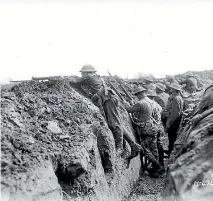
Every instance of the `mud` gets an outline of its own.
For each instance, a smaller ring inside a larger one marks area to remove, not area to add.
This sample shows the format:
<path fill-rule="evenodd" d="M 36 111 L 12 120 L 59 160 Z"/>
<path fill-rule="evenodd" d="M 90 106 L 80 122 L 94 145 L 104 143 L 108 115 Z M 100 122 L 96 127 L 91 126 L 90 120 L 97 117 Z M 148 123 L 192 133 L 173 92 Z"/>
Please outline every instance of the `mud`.
<path fill-rule="evenodd" d="M 122 158 L 118 157 L 116 153 L 113 135 L 109 129 L 105 120 L 100 111 L 90 100 L 86 98 L 83 90 L 77 86 L 70 86 L 67 80 L 73 77 L 68 77 L 62 80 L 22 82 L 11 89 L 4 90 L 1 94 L 1 114 L 2 118 L 1 131 L 1 181 L 2 199 L 7 201 L 26 200 L 51 200 L 55 201 L 70 200 L 83 201 L 88 200 L 93 201 L 124 200 L 131 201 L 148 200 L 172 200 L 176 199 L 183 200 L 196 200 L 199 196 L 199 200 L 205 200 L 206 195 L 212 201 L 212 185 L 207 186 L 193 185 L 197 181 L 208 181 L 213 180 L 212 165 L 212 116 L 208 116 L 197 125 L 190 133 L 186 148 L 180 156 L 174 155 L 169 162 L 170 166 L 166 178 L 156 179 L 145 176 L 139 177 L 140 167 L 140 161 L 139 157 L 132 160 L 128 169 L 125 158 L 130 154 L 130 147 L 125 142 L 126 155 Z M 128 114 L 120 103 L 119 112 L 123 124 L 128 130 L 133 138 L 135 138 L 133 129 Z M 205 86 L 212 83 L 213 73 L 199 73 L 201 83 Z M 104 77 L 109 86 L 109 80 L 127 102 L 128 96 L 123 92 L 114 78 Z M 121 80 L 126 90 L 131 93 L 135 85 L 125 83 Z M 163 147 L 167 150 L 168 140 L 166 134 L 163 138 Z M 180 135 L 185 135 L 186 130 L 182 129 Z"/>
<path fill-rule="evenodd" d="M 211 113 L 206 117 L 201 120 L 197 125 L 191 128 L 186 125 L 184 129 L 180 132 L 178 137 L 176 143 L 175 147 L 170 157 L 169 162 L 169 166 L 165 189 L 163 195 L 164 200 L 175 200 L 175 199 L 180 201 L 185 200 L 191 200 L 196 201 L 205 200 L 209 201 L 213 199 L 213 159 L 212 155 L 213 137 L 213 114 Z M 185 145 L 181 149 L 183 141 Z"/>
<path fill-rule="evenodd" d="M 140 162 L 139 157 L 132 160 L 129 169 L 126 168 L 126 162 L 125 158 L 130 154 L 130 147 L 125 143 L 126 155 L 124 158 L 119 158 L 116 154 L 113 136 L 99 110 L 91 101 L 84 97 L 68 84 L 66 80 L 62 81 L 34 82 L 25 82 L 13 87 L 9 92 L 2 92 L 1 96 L 2 132 L 1 142 L 2 160 L 2 174 L 1 185 L 3 198 L 10 201 L 17 200 L 120 200 L 125 196 L 129 195 L 139 176 Z M 122 121 L 134 139 L 134 133 L 128 115 L 120 104 L 119 108 Z"/>

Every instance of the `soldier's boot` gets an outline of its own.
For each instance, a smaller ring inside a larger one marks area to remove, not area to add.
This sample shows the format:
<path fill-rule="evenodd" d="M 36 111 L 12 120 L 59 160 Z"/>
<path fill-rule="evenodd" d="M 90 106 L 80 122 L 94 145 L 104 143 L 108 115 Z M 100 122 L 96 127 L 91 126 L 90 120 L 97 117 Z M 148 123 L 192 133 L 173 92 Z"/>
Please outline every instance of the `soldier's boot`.
<path fill-rule="evenodd" d="M 161 168 L 157 169 L 158 170 L 150 175 L 150 176 L 155 178 L 159 178 L 164 176 L 165 175 L 165 171 L 164 167 L 159 167 Z"/>
<path fill-rule="evenodd" d="M 124 136 L 123 134 L 124 139 L 128 142 L 131 148 L 131 153 L 129 157 L 128 157 L 130 160 L 138 155 L 138 154 L 142 149 L 142 147 L 131 138 L 127 129 L 125 128 L 123 128 L 124 132 L 123 131 Z"/>
<path fill-rule="evenodd" d="M 164 167 L 164 153 L 163 146 L 161 145 L 158 146 L 159 160 L 160 164 Z"/>
<path fill-rule="evenodd" d="M 122 156 L 124 151 L 123 148 L 123 134 L 122 129 L 121 131 L 119 127 L 118 126 L 115 130 L 114 134 L 113 132 L 114 136 L 115 142 L 117 154 L 118 156 Z"/>
<path fill-rule="evenodd" d="M 156 170 L 163 169 L 165 169 L 163 167 L 156 158 L 150 151 L 146 151 L 146 157 L 151 161 L 154 166 Z"/>

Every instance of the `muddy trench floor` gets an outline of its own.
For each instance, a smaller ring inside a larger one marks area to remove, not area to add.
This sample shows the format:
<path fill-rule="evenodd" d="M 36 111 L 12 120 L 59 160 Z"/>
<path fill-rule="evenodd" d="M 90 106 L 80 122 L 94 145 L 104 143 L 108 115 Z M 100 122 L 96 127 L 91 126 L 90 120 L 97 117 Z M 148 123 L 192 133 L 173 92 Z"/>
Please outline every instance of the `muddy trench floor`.
<path fill-rule="evenodd" d="M 152 178 L 147 175 L 142 175 L 144 176 L 140 177 L 137 184 L 128 198 L 123 199 L 123 201 L 161 201 L 162 197 L 163 190 L 164 186 L 164 178 Z"/>
<path fill-rule="evenodd" d="M 162 199 L 162 195 L 165 183 L 165 180 L 166 176 L 165 176 L 162 178 L 153 178 L 149 176 L 147 172 L 145 172 L 144 175 L 139 178 L 137 183 L 133 189 L 131 193 L 128 197 L 123 199 L 122 201 L 161 201 Z M 164 134 L 161 139 L 164 150 L 166 150 L 168 146 L 168 138 L 167 134 Z M 164 166 L 167 167 L 168 163 L 168 159 L 166 158 L 164 158 Z"/>

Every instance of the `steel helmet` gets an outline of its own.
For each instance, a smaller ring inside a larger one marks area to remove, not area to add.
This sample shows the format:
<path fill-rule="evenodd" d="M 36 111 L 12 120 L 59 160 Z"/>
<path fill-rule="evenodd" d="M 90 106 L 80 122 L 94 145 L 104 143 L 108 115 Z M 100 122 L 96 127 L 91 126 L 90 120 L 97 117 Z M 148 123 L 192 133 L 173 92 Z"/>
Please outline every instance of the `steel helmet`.
<path fill-rule="evenodd" d="M 156 92 L 153 90 L 148 90 L 146 93 L 147 96 L 153 97 L 157 96 Z"/>
<path fill-rule="evenodd" d="M 161 89 L 159 90 L 165 91 L 166 87 L 165 85 L 161 83 L 157 83 L 156 86 L 156 88 Z"/>
<path fill-rule="evenodd" d="M 180 85 L 175 83 L 173 83 L 167 86 L 178 91 L 182 91 L 182 89 Z"/>
<path fill-rule="evenodd" d="M 197 89 L 197 80 L 193 77 L 191 77 L 187 79 L 187 84 L 190 86 L 195 86 Z"/>
<path fill-rule="evenodd" d="M 168 75 L 167 74 L 166 79 L 170 80 L 174 80 L 175 79 L 174 76 L 170 75 Z"/>
<path fill-rule="evenodd" d="M 91 65 L 85 65 L 81 68 L 80 72 L 96 72 L 95 68 Z"/>
<path fill-rule="evenodd" d="M 151 77 L 145 77 L 144 80 L 151 82 L 153 82 L 153 78 Z"/>
<path fill-rule="evenodd" d="M 134 90 L 133 94 L 137 94 L 137 93 L 146 91 L 148 90 L 142 87 L 138 87 Z"/>
<path fill-rule="evenodd" d="M 186 75 L 186 77 L 195 77 L 195 75 L 191 72 L 187 72 Z"/>

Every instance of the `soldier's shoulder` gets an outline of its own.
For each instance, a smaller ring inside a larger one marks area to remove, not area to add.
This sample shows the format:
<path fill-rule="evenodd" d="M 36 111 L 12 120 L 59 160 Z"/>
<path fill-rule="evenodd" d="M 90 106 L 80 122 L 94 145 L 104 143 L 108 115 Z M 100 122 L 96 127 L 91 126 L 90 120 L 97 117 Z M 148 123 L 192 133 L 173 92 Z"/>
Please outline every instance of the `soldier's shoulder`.
<path fill-rule="evenodd" d="M 144 98 L 137 103 L 142 104 L 148 104 L 149 102 L 150 101 L 146 98 Z"/>

